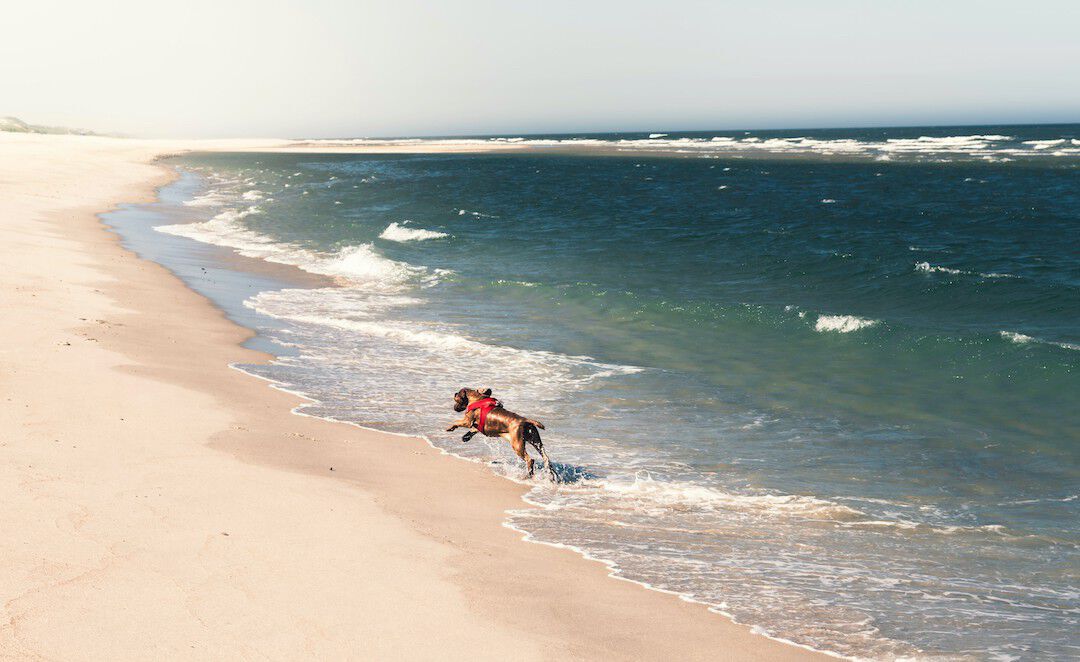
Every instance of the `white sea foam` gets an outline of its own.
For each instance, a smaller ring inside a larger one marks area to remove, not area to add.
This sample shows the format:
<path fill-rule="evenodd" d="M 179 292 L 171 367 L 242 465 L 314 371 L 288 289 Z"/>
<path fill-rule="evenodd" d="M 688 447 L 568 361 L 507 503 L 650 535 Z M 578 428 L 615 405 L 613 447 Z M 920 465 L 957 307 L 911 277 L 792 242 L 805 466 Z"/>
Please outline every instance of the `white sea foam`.
<path fill-rule="evenodd" d="M 997 134 L 945 136 L 922 136 L 914 138 L 892 138 L 884 140 L 825 139 L 806 136 L 761 138 L 756 136 L 741 137 L 717 136 L 710 138 L 675 138 L 659 133 L 654 133 L 645 138 L 606 140 L 594 138 L 533 139 L 521 137 L 477 139 L 470 138 L 448 139 L 368 139 L 307 141 L 313 144 L 333 146 L 359 146 L 378 147 L 398 145 L 430 145 L 434 147 L 481 148 L 502 145 L 546 147 L 597 147 L 622 151 L 661 152 L 707 155 L 747 152 L 860 156 L 888 161 L 893 157 L 966 157 L 1003 161 L 1015 156 L 1053 157 L 1080 156 L 1077 141 L 1068 142 L 1064 139 L 1016 142 L 1014 137 Z"/>
<path fill-rule="evenodd" d="M 458 215 L 461 216 L 470 215 L 479 218 L 498 218 L 497 216 L 481 212 L 464 209 L 458 209 Z"/>
<path fill-rule="evenodd" d="M 1043 345 L 1048 345 L 1071 351 L 1080 351 L 1080 344 L 1064 342 L 1045 340 L 1021 333 L 1003 330 L 998 332 L 1002 338 L 1019 345 L 1025 345 L 1033 343 L 1037 343 Z"/>
<path fill-rule="evenodd" d="M 961 270 L 940 266 L 935 266 L 925 261 L 921 262 L 915 263 L 914 267 L 916 271 L 928 273 L 933 273 L 937 272 L 942 273 L 946 273 L 956 275 L 967 273 Z"/>
<path fill-rule="evenodd" d="M 730 510 L 789 517 L 796 516 L 812 519 L 844 522 L 866 517 L 862 511 L 831 501 L 803 495 L 762 493 L 756 494 L 737 494 L 693 482 L 655 480 L 648 472 L 639 472 L 631 476 L 618 476 L 605 479 L 580 481 L 573 489 L 590 489 L 597 488 L 617 494 L 621 500 L 633 499 L 648 503 L 638 503 L 633 506 L 652 510 L 657 507 L 678 509 L 683 512 L 690 508 L 701 511 Z"/>
<path fill-rule="evenodd" d="M 379 236 L 383 239 L 398 242 L 419 241 L 447 237 L 446 233 L 419 228 L 406 227 L 405 225 L 392 222 L 385 228 Z"/>
<path fill-rule="evenodd" d="M 815 330 L 819 332 L 827 332 L 848 333 L 871 327 L 880 324 L 878 320 L 867 319 L 848 315 L 820 315 L 817 319 L 815 325 Z"/>
<path fill-rule="evenodd" d="M 455 358 L 442 360 L 466 374 L 470 371 L 463 366 L 484 363 L 497 364 L 509 374 L 529 374 L 531 379 L 554 378 L 556 387 L 562 388 L 617 374 L 632 374 L 643 371 L 641 367 L 603 363 L 587 356 L 576 356 L 540 350 L 529 350 L 483 342 L 466 337 L 453 329 L 385 319 L 372 319 L 370 310 L 420 303 L 415 299 L 402 294 L 379 295 L 374 301 L 368 291 L 351 291 L 347 288 L 316 289 L 299 289 L 263 292 L 244 302 L 249 308 L 273 317 L 326 327 L 388 341 L 400 346 L 406 346 Z"/>
<path fill-rule="evenodd" d="M 1080 496 L 1075 494 L 1066 497 L 1058 498 L 1030 499 L 1006 501 L 998 505 L 1031 505 L 1041 503 L 1065 503 L 1077 500 Z"/>
<path fill-rule="evenodd" d="M 1065 139 L 1052 139 L 1050 140 L 1041 140 L 1025 141 L 1021 144 L 1029 145 L 1036 150 L 1043 150 L 1066 143 Z"/>
<path fill-rule="evenodd" d="M 941 266 L 932 265 L 928 262 L 924 261 L 913 264 L 915 271 L 926 273 L 944 273 L 952 275 L 967 275 L 993 279 L 1004 278 L 1018 278 L 1018 276 L 1011 274 L 992 272 L 985 273 L 969 271 Z M 918 250 L 912 246 L 911 250 Z"/>
<path fill-rule="evenodd" d="M 1001 331 L 1000 335 L 1004 338 L 1016 344 L 1028 344 L 1035 340 L 1032 336 L 1020 333 L 1008 331 Z"/>
<path fill-rule="evenodd" d="M 297 267 L 311 273 L 340 278 L 353 283 L 377 284 L 381 286 L 403 285 L 408 282 L 430 282 L 439 275 L 427 269 L 388 259 L 378 254 L 370 243 L 344 247 L 333 253 L 325 253 L 295 243 L 281 242 L 247 228 L 242 222 L 243 218 L 260 212 L 258 207 L 252 206 L 241 210 L 227 209 L 205 222 L 160 226 L 155 229 L 161 232 L 186 237 L 207 243 L 232 248 L 244 256 Z"/>
<path fill-rule="evenodd" d="M 199 207 L 219 206 L 227 203 L 231 199 L 225 193 L 217 191 L 211 191 L 183 202 L 184 206 Z"/>
<path fill-rule="evenodd" d="M 374 283 L 381 286 L 401 284 L 416 280 L 427 275 L 428 271 L 423 268 L 392 260 L 379 255 L 371 244 L 362 244 L 343 248 L 337 252 L 326 256 L 319 255 L 314 262 L 297 266 L 316 273 L 342 277 L 352 281 L 360 280 L 366 283 Z"/>

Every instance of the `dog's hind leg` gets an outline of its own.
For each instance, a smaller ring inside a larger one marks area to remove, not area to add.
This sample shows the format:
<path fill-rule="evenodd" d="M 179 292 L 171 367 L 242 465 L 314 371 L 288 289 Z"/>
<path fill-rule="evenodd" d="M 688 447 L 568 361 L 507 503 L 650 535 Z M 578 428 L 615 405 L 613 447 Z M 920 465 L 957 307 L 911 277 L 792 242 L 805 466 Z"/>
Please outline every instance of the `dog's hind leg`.
<path fill-rule="evenodd" d="M 523 426 L 522 437 L 540 453 L 544 463 L 544 468 L 552 480 L 558 480 L 551 466 L 550 460 L 546 453 L 539 433 L 532 421 L 529 421 Z"/>
<path fill-rule="evenodd" d="M 526 450 L 524 435 L 521 431 L 516 434 L 505 434 L 508 439 L 514 452 L 526 463 L 527 473 L 527 477 L 531 478 L 534 473 L 533 467 L 534 463 L 533 459 L 529 456 Z"/>

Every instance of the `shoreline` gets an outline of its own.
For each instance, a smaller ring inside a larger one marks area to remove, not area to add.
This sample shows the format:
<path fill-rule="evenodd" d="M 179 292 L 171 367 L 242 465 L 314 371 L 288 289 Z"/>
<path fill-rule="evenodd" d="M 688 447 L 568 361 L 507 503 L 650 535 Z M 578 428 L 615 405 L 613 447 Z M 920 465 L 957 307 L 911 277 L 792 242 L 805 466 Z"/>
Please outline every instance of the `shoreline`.
<path fill-rule="evenodd" d="M 610 580 L 608 570 L 549 544 L 522 545 L 521 535 L 504 525 L 507 508 L 521 508 L 524 489 L 469 463 L 448 463 L 426 442 L 292 414 L 298 398 L 229 366 L 265 360 L 269 355 L 239 346 L 253 335 L 159 264 L 135 258 L 99 220 L 102 208 L 151 199 L 164 181 L 163 166 L 149 162 L 165 153 L 206 147 L 140 142 L 37 138 L 2 141 L 16 153 L 0 165 L 7 211 L 0 232 L 24 249 L 0 287 L 10 316 L 0 332 L 8 347 L 33 348 L 22 356 L 1 355 L 5 389 L 27 399 L 24 413 L 7 399 L 3 418 L 13 433 L 2 447 L 7 528 L 27 532 L 19 546 L 3 546 L 5 625 L 0 626 L 0 653 L 17 657 L 242 656 L 426 656 L 642 659 L 803 659 L 813 653 L 758 636 L 696 604 Z M 140 477 L 150 474 L 160 491 L 149 514 L 116 496 L 152 491 Z M 40 487 L 28 458 L 39 466 L 62 469 L 59 485 Z M 92 454 L 71 459 L 48 437 L 73 439 Z M 47 308 L 20 299 L 28 286 L 51 302 Z M 82 521 L 58 540 L 52 522 Z M 54 346 L 39 340 L 75 328 L 75 335 Z M 116 471 L 139 457 L 141 474 Z M 92 544 L 80 537 L 91 523 Z M 86 550 L 103 545 L 100 558 Z M 95 419 L 108 412 L 108 426 Z"/>
<path fill-rule="evenodd" d="M 540 540 L 534 533 L 515 524 L 512 520 L 512 513 L 545 507 L 529 498 L 533 484 L 505 475 L 495 476 L 516 486 L 520 493 L 518 506 L 504 511 L 501 525 L 517 534 L 521 541 L 573 552 L 584 560 L 602 565 L 609 578 L 630 583 L 646 590 L 674 597 L 689 604 L 698 605 L 738 626 L 750 629 L 755 635 L 816 654 L 842 659 L 849 659 L 832 651 L 819 649 L 768 633 L 756 626 L 739 622 L 734 615 L 717 606 L 687 593 L 663 588 L 625 574 L 625 569 L 613 560 L 592 554 L 588 549 L 570 543 Z M 171 240 L 193 245 L 192 253 L 204 255 L 207 263 L 222 263 L 227 269 L 248 275 L 264 272 L 279 274 L 286 280 L 295 280 L 287 287 L 345 287 L 333 277 L 311 273 L 294 264 L 270 262 L 238 253 L 235 249 L 206 243 L 181 235 L 177 238 L 166 234 Z M 303 410 L 310 405 L 321 404 L 317 398 L 270 378 L 245 369 L 245 365 L 233 363 L 229 366 L 244 375 L 266 383 L 271 388 L 301 399 L 291 410 L 293 414 L 331 423 L 350 426 L 363 431 L 391 437 L 402 437 L 421 442 L 438 454 L 479 467 L 486 467 L 485 461 L 460 455 L 440 446 L 427 436 L 384 430 L 347 420 L 307 413 Z M 181 274 L 175 274 L 185 286 L 198 292 L 214 307 L 225 315 L 235 324 L 252 332 L 252 339 L 259 339 L 263 336 L 234 317 L 228 308 L 214 297 L 200 291 Z M 161 163 L 168 157 L 162 157 L 157 163 L 175 173 L 174 181 L 192 173 L 179 166 Z M 268 350 L 264 350 L 271 359 L 259 363 L 270 363 L 281 357 Z M 173 182 L 167 182 L 157 188 L 156 203 L 161 203 L 160 191 Z M 114 231 L 123 238 L 124 230 L 117 227 Z M 228 257 L 213 255 L 222 251 L 229 253 Z M 181 223 L 201 222 L 188 218 Z M 256 312 L 257 317 L 273 318 Z M 276 346 L 272 340 L 267 340 L 268 346 Z M 171 271 L 170 267 L 158 262 Z"/>

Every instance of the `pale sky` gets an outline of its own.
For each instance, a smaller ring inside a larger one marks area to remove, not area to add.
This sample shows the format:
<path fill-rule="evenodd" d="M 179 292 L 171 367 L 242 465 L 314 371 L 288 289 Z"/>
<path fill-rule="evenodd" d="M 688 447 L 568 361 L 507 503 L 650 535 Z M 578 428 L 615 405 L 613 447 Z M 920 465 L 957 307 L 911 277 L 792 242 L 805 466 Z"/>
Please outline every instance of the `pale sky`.
<path fill-rule="evenodd" d="M 1020 122 L 1080 122 L 1080 0 L 1006 2 L 954 0 L 589 1 L 535 0 L 529 2 L 373 0 L 251 1 L 211 0 L 143 0 L 85 1 L 15 0 L 0 7 L 0 113 L 29 121 L 146 136 L 328 137 L 645 130 L 772 128 Z"/>

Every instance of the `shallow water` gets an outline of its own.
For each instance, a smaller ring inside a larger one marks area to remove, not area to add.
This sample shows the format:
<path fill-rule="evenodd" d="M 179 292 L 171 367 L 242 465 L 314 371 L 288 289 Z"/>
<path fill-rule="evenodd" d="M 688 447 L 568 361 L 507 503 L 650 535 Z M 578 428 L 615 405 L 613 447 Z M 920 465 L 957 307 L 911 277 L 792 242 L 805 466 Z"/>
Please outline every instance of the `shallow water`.
<path fill-rule="evenodd" d="M 428 438 L 432 443 L 522 480 L 522 467 L 501 443 L 440 432 L 452 417 L 450 395 L 461 386 L 490 386 L 508 406 L 545 422 L 544 441 L 565 483 L 535 482 L 527 500 L 545 507 L 512 513 L 508 523 L 540 541 L 570 545 L 615 564 L 622 576 L 699 599 L 770 635 L 848 656 L 1066 659 L 1078 656 L 1078 392 L 1080 305 L 1078 126 L 589 137 L 566 145 L 570 136 L 528 139 L 549 152 L 476 155 L 196 155 L 172 161 L 190 175 L 167 193 L 156 246 L 193 239 L 338 279 L 337 288 L 289 287 L 278 281 L 202 290 L 284 350 L 272 366 L 244 368 L 316 399 L 304 412 Z"/>

